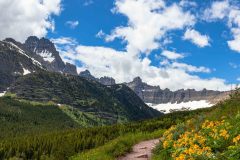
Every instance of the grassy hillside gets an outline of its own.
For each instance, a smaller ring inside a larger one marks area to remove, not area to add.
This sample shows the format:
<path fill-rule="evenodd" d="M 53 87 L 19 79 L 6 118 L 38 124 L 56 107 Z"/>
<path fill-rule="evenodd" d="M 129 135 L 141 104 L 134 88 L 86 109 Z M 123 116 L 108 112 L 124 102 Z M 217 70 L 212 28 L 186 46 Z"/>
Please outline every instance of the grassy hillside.
<path fill-rule="evenodd" d="M 129 121 L 134 120 L 139 120 L 151 118 L 156 117 L 161 115 L 161 113 L 145 105 L 143 101 L 132 91 L 127 87 L 123 85 L 116 85 L 112 87 L 107 87 L 97 82 L 91 81 L 86 80 L 78 76 L 64 75 L 58 73 L 46 72 L 41 72 L 30 74 L 20 78 L 14 83 L 10 89 L 10 92 L 16 94 L 17 98 L 24 99 L 32 101 L 47 102 L 51 101 L 57 104 L 64 104 L 73 107 L 77 109 L 81 112 L 87 113 L 102 120 L 108 124 L 120 123 Z"/>

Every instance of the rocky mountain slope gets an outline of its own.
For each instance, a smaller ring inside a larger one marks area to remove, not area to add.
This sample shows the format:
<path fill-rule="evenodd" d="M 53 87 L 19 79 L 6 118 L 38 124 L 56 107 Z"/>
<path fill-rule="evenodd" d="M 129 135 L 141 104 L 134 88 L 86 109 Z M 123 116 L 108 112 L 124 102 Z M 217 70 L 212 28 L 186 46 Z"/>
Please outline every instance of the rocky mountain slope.
<path fill-rule="evenodd" d="M 106 120 L 110 123 L 125 122 L 133 120 L 138 120 L 151 118 L 156 117 L 161 115 L 161 113 L 149 107 L 130 89 L 124 85 L 105 86 L 97 82 L 93 81 L 89 81 L 85 79 L 78 76 L 70 75 L 64 75 L 59 73 L 53 72 L 40 71 L 35 73 L 29 74 L 25 76 L 18 78 L 14 84 L 12 84 L 8 91 L 12 94 L 16 95 L 17 98 L 33 101 L 44 102 L 48 102 L 50 101 L 60 105 L 68 105 L 78 109 L 82 112 L 87 113 L 91 113 L 98 117 L 102 120 Z"/>
<path fill-rule="evenodd" d="M 78 75 L 77 74 L 76 66 L 69 63 L 64 63 L 61 58 L 58 51 L 56 49 L 54 45 L 49 39 L 43 38 L 40 39 L 34 36 L 31 36 L 26 40 L 24 44 L 23 44 L 25 49 L 31 54 L 33 54 L 31 56 L 38 60 L 38 61 L 42 63 L 43 67 L 44 65 L 48 71 L 50 71 L 66 73 L 74 75 Z"/>
<path fill-rule="evenodd" d="M 40 62 L 36 60 L 31 57 L 23 50 L 19 47 L 13 43 L 8 41 L 0 41 L 0 92 L 5 91 L 15 80 L 17 78 L 32 72 L 35 72 L 39 70 L 44 69 Z"/>
<path fill-rule="evenodd" d="M 74 75 L 78 75 L 77 70 L 75 65 L 68 63 L 64 63 L 61 58 L 58 51 L 54 45 L 49 39 L 43 38 L 40 39 L 34 36 L 31 36 L 23 43 L 18 42 L 11 38 L 8 38 L 0 42 L 0 94 L 4 91 L 9 87 L 12 82 L 14 82 L 17 77 L 21 76 L 41 70 L 46 70 L 52 72 L 57 72 L 69 74 Z M 89 78 L 86 70 L 86 72 L 79 75 L 85 77 L 89 80 L 96 80 L 100 83 L 107 85 L 111 85 L 115 84 L 115 79 L 107 77 L 103 77 L 99 79 L 93 77 L 93 79 Z"/>
<path fill-rule="evenodd" d="M 4 91 L 9 87 L 12 82 L 14 82 L 17 77 L 21 76 L 41 70 L 46 70 L 56 72 L 66 73 L 68 74 L 77 75 L 76 66 L 68 63 L 64 63 L 61 58 L 53 43 L 50 40 L 43 38 L 40 39 L 31 35 L 23 44 L 18 42 L 11 38 L 8 38 L 0 42 L 0 92 Z"/>
<path fill-rule="evenodd" d="M 230 92 L 225 92 L 209 90 L 204 89 L 200 91 L 196 91 L 195 89 L 189 89 L 185 90 L 183 89 L 175 91 L 172 91 L 168 89 L 161 89 L 160 86 L 153 86 L 149 85 L 146 83 L 142 82 L 141 78 L 140 77 L 136 77 L 132 82 L 125 84 L 129 87 L 146 103 L 160 104 L 165 103 L 179 103 L 184 102 L 195 101 L 206 100 L 212 103 L 214 103 L 226 97 L 229 93 Z"/>
<path fill-rule="evenodd" d="M 210 90 L 204 89 L 200 91 L 196 91 L 195 89 L 187 89 L 185 90 L 183 89 L 175 91 L 171 91 L 171 90 L 167 88 L 165 89 L 161 89 L 160 86 L 152 86 L 142 81 L 141 77 L 137 77 L 132 80 L 134 81 L 127 83 L 123 83 L 126 85 L 134 91 L 145 103 L 150 104 L 160 104 L 175 103 L 179 104 L 180 103 L 190 102 L 197 101 L 201 101 L 205 100 L 206 102 L 210 104 L 214 104 L 218 102 L 227 98 L 230 93 L 230 91 L 225 92 Z M 90 72 L 90 71 L 87 70 L 82 72 L 79 75 L 84 78 L 92 81 L 96 81 L 101 83 L 105 85 L 111 85 L 115 84 L 115 80 L 113 78 L 109 77 L 100 78 L 100 79 L 94 77 Z"/>
<path fill-rule="evenodd" d="M 74 108 L 75 114 L 74 115 L 66 110 L 75 120 L 79 121 L 79 117 L 84 117 L 84 125 L 87 125 L 89 121 L 92 125 L 97 124 L 111 124 L 121 122 L 126 122 L 134 120 L 139 120 L 156 117 L 161 115 L 161 113 L 149 107 L 130 89 L 124 85 L 115 85 L 115 81 L 113 78 L 103 77 L 98 79 L 93 77 L 89 78 L 90 72 L 86 71 L 79 76 L 77 73 L 76 66 L 63 62 L 53 43 L 49 40 L 45 38 L 39 38 L 31 36 L 23 43 L 18 42 L 10 38 L 0 41 L 0 95 L 3 96 L 6 90 L 8 95 L 13 95 L 17 99 L 39 102 L 49 102 Z"/>

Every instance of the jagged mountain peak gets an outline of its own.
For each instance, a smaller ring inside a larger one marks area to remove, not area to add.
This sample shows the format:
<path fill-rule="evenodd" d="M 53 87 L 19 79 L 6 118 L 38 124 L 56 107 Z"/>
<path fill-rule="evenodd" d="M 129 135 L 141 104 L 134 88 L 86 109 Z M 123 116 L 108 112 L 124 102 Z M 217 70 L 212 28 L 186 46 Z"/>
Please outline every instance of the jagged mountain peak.
<path fill-rule="evenodd" d="M 65 73 L 70 74 L 77 75 L 77 70 L 75 65 L 68 63 L 65 64 L 61 58 L 59 52 L 57 51 L 55 46 L 53 42 L 46 38 L 39 38 L 35 36 L 31 36 L 27 38 L 27 40 L 23 43 L 21 43 L 17 41 L 12 38 L 6 38 L 5 40 L 1 41 L 2 43 L 2 49 L 6 50 L 5 51 L 5 52 L 9 52 L 8 48 L 12 49 L 28 58 L 32 59 L 33 62 L 39 66 L 43 67 L 44 68 L 49 71 Z"/>
<path fill-rule="evenodd" d="M 43 37 L 41 38 L 39 38 L 35 36 L 31 36 L 29 37 L 28 37 L 24 44 L 25 49 L 31 53 L 31 57 L 32 56 L 42 63 L 49 71 L 59 72 L 66 73 L 70 74 L 77 75 L 77 70 L 75 65 L 68 63 L 65 64 L 62 60 L 59 53 L 56 48 L 54 44 L 51 40 L 48 39 Z"/>
<path fill-rule="evenodd" d="M 40 51 L 40 52 L 44 50 L 46 50 L 53 53 L 56 53 L 57 51 L 55 47 L 54 43 L 52 43 L 49 39 L 42 37 L 43 38 L 39 38 L 35 36 L 32 36 L 28 37 L 24 44 L 27 48 L 34 52 Z"/>
<path fill-rule="evenodd" d="M 211 101 L 211 103 L 217 103 L 220 98 L 217 97 L 226 97 L 228 93 L 217 91 L 209 90 L 205 89 L 198 91 L 194 89 L 180 89 L 176 91 L 172 91 L 168 88 L 162 89 L 158 86 L 152 86 L 142 81 L 140 77 L 135 77 L 132 82 L 126 83 L 126 85 L 132 89 L 145 103 L 157 104 L 170 103 L 179 103 L 193 101 L 198 101 L 202 100 Z"/>
<path fill-rule="evenodd" d="M 40 39 L 36 36 L 30 36 L 26 39 L 25 43 L 31 42 L 35 42 L 33 41 L 38 42 L 39 40 Z"/>
<path fill-rule="evenodd" d="M 35 36 L 31 36 L 25 41 L 24 45 L 27 50 L 36 54 L 42 57 L 45 62 L 53 63 L 51 62 L 56 61 L 60 61 L 57 63 L 63 63 L 59 60 L 61 59 L 58 52 L 55 47 L 55 45 L 48 39 L 47 38 L 43 38 L 39 39 L 39 38 Z"/>

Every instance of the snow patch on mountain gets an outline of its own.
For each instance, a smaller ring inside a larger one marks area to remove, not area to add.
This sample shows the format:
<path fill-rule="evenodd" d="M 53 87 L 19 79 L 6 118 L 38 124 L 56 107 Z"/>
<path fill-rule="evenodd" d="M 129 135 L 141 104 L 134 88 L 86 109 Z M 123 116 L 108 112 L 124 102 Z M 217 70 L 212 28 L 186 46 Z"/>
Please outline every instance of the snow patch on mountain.
<path fill-rule="evenodd" d="M 34 64 L 42 68 L 42 67 L 41 63 L 36 60 L 33 58 L 29 56 L 24 52 L 26 51 L 24 51 L 16 45 L 15 44 L 11 42 L 6 42 L 8 43 L 13 47 L 12 50 L 14 48 L 21 54 L 31 59 Z"/>
<path fill-rule="evenodd" d="M 26 75 L 32 73 L 28 70 L 24 68 L 23 67 L 23 72 L 24 70 L 23 75 Z"/>
<path fill-rule="evenodd" d="M 36 52 L 36 54 L 40 55 L 44 60 L 44 61 L 48 61 L 48 62 L 52 63 L 55 59 L 52 54 L 52 53 L 46 50 L 44 50 L 40 52 Z"/>
<path fill-rule="evenodd" d="M 193 110 L 201 108 L 207 108 L 212 106 L 214 105 L 210 103 L 205 100 L 201 100 L 199 101 L 193 101 L 177 103 L 173 103 L 157 104 L 147 103 L 147 105 L 153 108 L 158 110 L 159 111 L 166 113 L 168 113 L 176 111 L 189 110 Z"/>

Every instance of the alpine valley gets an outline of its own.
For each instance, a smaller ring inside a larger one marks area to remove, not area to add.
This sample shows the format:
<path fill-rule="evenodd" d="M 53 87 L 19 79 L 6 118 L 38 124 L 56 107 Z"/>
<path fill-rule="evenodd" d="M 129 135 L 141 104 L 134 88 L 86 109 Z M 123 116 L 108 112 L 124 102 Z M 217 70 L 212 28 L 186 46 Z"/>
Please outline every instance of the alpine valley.
<path fill-rule="evenodd" d="M 94 77 L 88 70 L 78 73 L 75 65 L 63 62 L 54 44 L 49 39 L 32 36 L 23 43 L 18 42 L 11 38 L 0 41 L 0 128 L 0 138 L 4 140 L 0 142 L 0 159 L 69 159 L 70 157 L 74 159 L 86 159 L 85 155 L 78 155 L 78 153 L 91 149 L 98 154 L 109 155 L 110 150 L 114 149 L 113 153 L 110 157 L 114 158 L 118 157 L 131 150 L 131 146 L 142 140 L 155 138 L 162 134 L 164 130 L 168 128 L 172 125 L 177 124 L 198 114 L 203 114 L 214 109 L 212 108 L 193 111 L 187 111 L 199 108 L 210 107 L 227 98 L 230 92 L 223 92 L 204 89 L 200 91 L 192 89 L 172 91 L 168 89 L 161 89 L 160 86 L 152 86 L 142 81 L 140 77 L 134 78 L 132 82 L 128 82 L 116 84 L 114 78 L 104 76 L 100 78 Z M 93 149 L 106 144 L 106 147 L 96 151 Z M 98 155 L 96 160 L 109 159 Z M 170 112 L 175 113 L 163 115 Z M 95 155 L 90 152 L 91 157 Z"/>
<path fill-rule="evenodd" d="M 240 160 L 240 86 L 240 15 L 240 0 L 98 0 L 0 0 L 0 160 Z"/>

